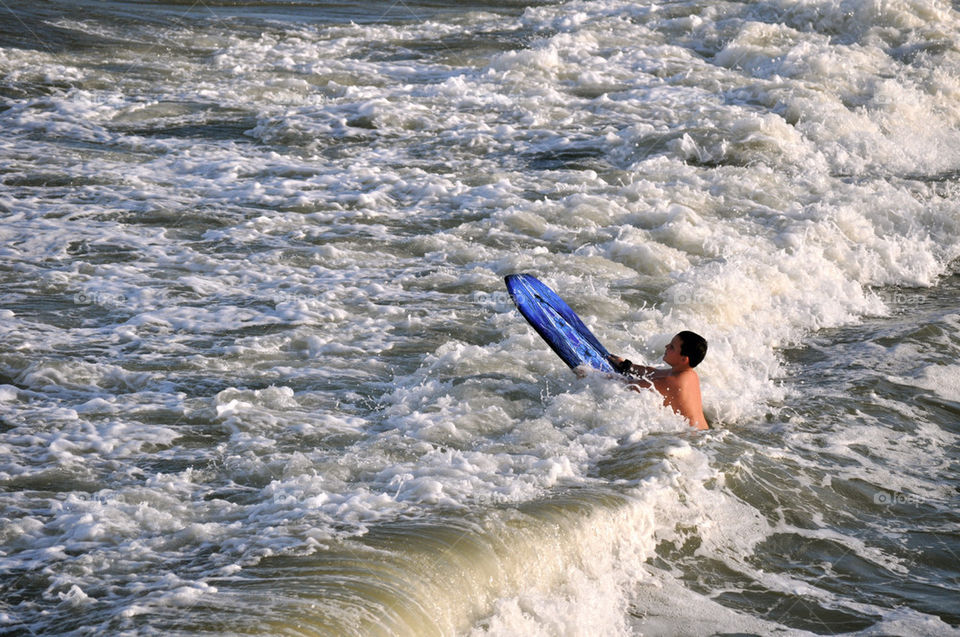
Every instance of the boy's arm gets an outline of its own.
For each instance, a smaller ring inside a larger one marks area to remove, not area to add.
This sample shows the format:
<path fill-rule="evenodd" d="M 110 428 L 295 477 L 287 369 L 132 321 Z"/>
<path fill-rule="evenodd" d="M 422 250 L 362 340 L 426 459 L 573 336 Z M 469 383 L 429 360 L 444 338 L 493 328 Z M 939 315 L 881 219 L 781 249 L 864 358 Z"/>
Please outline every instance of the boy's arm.
<path fill-rule="evenodd" d="M 651 375 L 657 371 L 655 368 L 647 366 L 633 364 L 631 361 L 611 354 L 607 358 L 617 372 L 629 376 L 642 378 Z"/>

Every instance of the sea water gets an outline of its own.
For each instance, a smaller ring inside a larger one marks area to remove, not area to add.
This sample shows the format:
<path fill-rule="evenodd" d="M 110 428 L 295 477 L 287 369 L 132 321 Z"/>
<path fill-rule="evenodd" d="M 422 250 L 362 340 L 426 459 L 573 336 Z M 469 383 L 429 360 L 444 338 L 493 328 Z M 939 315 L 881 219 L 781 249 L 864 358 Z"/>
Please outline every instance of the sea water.
<path fill-rule="evenodd" d="M 0 633 L 12 635 L 654 635 L 770 634 L 960 635 L 960 273 L 960 12 L 943 0 L 578 1 L 176 2 L 3 0 L 0 8 Z M 652 392 L 633 393 L 601 374 L 577 378 L 534 333 L 505 295 L 504 275 L 532 272 L 566 299 L 611 351 L 654 366 L 673 333 L 692 328 L 710 341 L 700 373 L 710 432 L 696 433 Z"/>

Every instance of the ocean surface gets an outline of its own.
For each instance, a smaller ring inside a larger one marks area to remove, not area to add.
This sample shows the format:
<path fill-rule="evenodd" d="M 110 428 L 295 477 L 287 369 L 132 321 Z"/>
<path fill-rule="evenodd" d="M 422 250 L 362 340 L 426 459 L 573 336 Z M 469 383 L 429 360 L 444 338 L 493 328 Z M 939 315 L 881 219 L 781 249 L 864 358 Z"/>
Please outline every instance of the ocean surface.
<path fill-rule="evenodd" d="M 1 0 L 0 22 L 0 635 L 662 636 L 723 635 L 960 635 L 960 3 L 938 0 L 398 1 L 235 1 Z M 655 366 L 673 333 L 691 328 L 710 341 L 700 374 L 710 432 L 695 432 L 651 391 L 635 393 L 599 373 L 577 378 L 536 335 L 507 296 L 502 277 L 515 271 L 535 274 L 564 297 L 612 352 Z"/>

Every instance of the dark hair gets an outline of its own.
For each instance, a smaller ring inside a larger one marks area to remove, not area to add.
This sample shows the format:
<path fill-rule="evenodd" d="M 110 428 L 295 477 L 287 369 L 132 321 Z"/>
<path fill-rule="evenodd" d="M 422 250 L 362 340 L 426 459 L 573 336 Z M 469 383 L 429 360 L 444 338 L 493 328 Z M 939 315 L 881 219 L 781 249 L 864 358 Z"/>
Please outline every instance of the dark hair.
<path fill-rule="evenodd" d="M 687 357 L 691 367 L 696 367 L 705 357 L 707 350 L 707 341 L 701 336 L 691 331 L 683 331 L 677 334 L 681 341 L 680 355 Z"/>

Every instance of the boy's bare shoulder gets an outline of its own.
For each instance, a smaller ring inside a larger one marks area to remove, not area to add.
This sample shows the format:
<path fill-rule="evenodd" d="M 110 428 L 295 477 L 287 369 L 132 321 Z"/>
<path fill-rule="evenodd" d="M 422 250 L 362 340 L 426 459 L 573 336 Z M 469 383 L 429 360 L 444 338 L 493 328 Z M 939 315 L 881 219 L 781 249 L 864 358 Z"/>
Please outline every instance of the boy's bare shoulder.
<path fill-rule="evenodd" d="M 663 370 L 664 372 L 660 377 L 664 382 L 672 386 L 686 386 L 694 383 L 699 385 L 699 378 L 695 370 L 691 368 L 676 371 L 672 370 Z"/>

